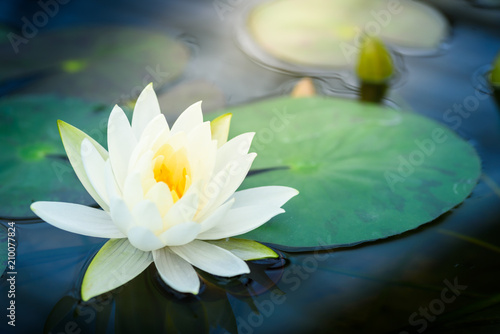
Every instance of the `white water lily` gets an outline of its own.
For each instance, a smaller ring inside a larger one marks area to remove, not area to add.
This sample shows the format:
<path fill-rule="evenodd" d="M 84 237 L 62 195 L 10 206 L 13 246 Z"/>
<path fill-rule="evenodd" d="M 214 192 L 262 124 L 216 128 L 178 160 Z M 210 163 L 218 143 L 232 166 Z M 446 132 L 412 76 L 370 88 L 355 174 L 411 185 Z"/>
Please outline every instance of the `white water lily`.
<path fill-rule="evenodd" d="M 64 122 L 58 121 L 61 137 L 70 161 L 82 184 L 103 210 L 76 204 L 57 202 L 34 202 L 31 207 L 38 216 L 50 224 L 67 231 L 94 237 L 111 238 L 96 255 L 86 272 L 82 285 L 82 298 L 86 300 L 117 287 L 137 276 L 154 261 L 161 278 L 171 287 L 181 292 L 198 293 L 200 282 L 193 266 L 215 275 L 229 277 L 250 272 L 245 260 L 276 256 L 272 250 L 256 242 L 232 238 L 220 241 L 253 230 L 284 211 L 281 206 L 298 193 L 296 189 L 280 186 L 270 186 L 237 191 L 248 172 L 256 154 L 248 153 L 254 133 L 245 133 L 227 141 L 231 115 L 226 114 L 211 122 L 204 122 L 200 102 L 194 104 L 184 111 L 170 129 L 162 112 L 151 84 L 140 94 L 134 110 L 131 125 L 122 109 L 115 105 L 110 115 L 108 125 L 108 152 L 94 140 L 83 132 Z"/>

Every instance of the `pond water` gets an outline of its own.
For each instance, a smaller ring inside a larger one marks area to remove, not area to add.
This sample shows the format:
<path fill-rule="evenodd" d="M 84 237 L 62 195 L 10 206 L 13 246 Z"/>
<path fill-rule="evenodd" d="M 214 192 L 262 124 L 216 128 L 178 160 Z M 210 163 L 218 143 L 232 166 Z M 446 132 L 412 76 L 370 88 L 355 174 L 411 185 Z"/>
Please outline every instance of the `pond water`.
<path fill-rule="evenodd" d="M 385 103 L 400 108 L 409 108 L 452 128 L 475 147 L 482 161 L 483 176 L 469 198 L 448 213 L 418 229 L 393 237 L 352 247 L 302 252 L 280 251 L 281 259 L 254 261 L 251 275 L 233 279 L 214 278 L 207 275 L 199 296 L 184 296 L 173 291 L 164 285 L 152 265 L 138 277 L 124 286 L 88 302 L 82 302 L 78 293 L 86 265 L 106 240 L 67 233 L 34 218 L 1 218 L 2 227 L 15 222 L 17 243 L 15 296 L 16 314 L 15 328 L 7 324 L 9 277 L 5 272 L 0 283 L 0 333 L 313 333 L 494 333 L 500 331 L 500 187 L 500 101 L 496 102 L 486 80 L 490 65 L 500 49 L 500 9 L 496 7 L 474 7 L 473 2 L 453 1 L 423 1 L 437 7 L 451 23 L 451 36 L 436 54 L 423 56 L 406 56 L 401 60 L 400 75 Z M 39 30 L 47 31 L 79 26 L 106 29 L 106 25 L 127 25 L 150 29 L 172 36 L 181 41 L 191 53 L 186 69 L 180 76 L 162 86 L 160 92 L 166 92 L 181 84 L 204 81 L 211 87 L 207 97 L 214 103 L 213 110 L 225 105 L 236 105 L 268 97 L 287 94 L 300 76 L 263 66 L 240 50 L 235 34 L 239 9 L 245 4 L 238 0 L 193 1 L 59 1 L 59 11 Z M 30 18 L 41 9 L 36 1 L 3 1 L 0 5 L 0 23 L 11 29 L 22 29 L 23 17 Z M 356 98 L 351 78 L 317 76 L 314 81 L 322 94 Z M 29 84 L 40 77 L 30 76 L 0 82 L 0 92 L 4 97 L 38 91 Z M 445 118 L 445 112 L 459 105 L 471 110 L 465 117 Z M 223 13 L 215 8 L 223 3 Z M 104 110 L 112 110 L 109 102 Z"/>

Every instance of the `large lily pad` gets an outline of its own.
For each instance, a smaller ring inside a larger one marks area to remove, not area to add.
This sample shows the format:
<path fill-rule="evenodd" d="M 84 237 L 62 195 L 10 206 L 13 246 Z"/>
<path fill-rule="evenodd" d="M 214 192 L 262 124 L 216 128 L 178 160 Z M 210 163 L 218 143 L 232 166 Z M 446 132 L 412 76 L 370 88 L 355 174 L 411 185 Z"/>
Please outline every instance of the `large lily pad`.
<path fill-rule="evenodd" d="M 73 99 L 63 99 L 50 96 L 24 96 L 0 100 L 0 148 L 2 153 L 0 157 L 0 182 L 2 191 L 0 193 L 0 217 L 22 218 L 34 216 L 29 207 L 34 200 L 53 200 L 89 204 L 95 203 L 87 193 L 76 176 L 66 156 L 57 128 L 57 119 L 63 119 L 69 123 L 77 125 L 102 144 L 106 142 L 105 137 L 109 110 L 101 105 L 88 103 Z"/>
<path fill-rule="evenodd" d="M 463 201 L 472 191 L 480 174 L 480 161 L 473 147 L 442 125 L 413 113 L 397 111 L 372 104 L 324 97 L 290 98 L 284 97 L 224 110 L 233 113 L 230 136 L 244 132 L 257 131 L 251 149 L 258 153 L 250 174 L 243 183 L 242 188 L 270 185 L 283 185 L 297 188 L 301 193 L 284 206 L 286 212 L 257 229 L 241 237 L 289 247 L 307 248 L 311 247 L 348 245 L 388 237 L 413 229 L 438 217 Z"/>
<path fill-rule="evenodd" d="M 0 45 L 0 81 L 16 79 L 23 79 L 21 92 L 38 93 L 57 93 L 68 96 L 73 96 L 106 102 L 123 102 L 135 99 L 145 85 L 152 81 L 157 88 L 179 77 L 188 61 L 189 54 L 187 48 L 181 43 L 163 34 L 136 28 L 110 26 L 86 27 L 58 30 L 42 33 L 24 43 L 15 42 L 17 53 L 13 49 L 12 43 L 4 43 Z"/>
<path fill-rule="evenodd" d="M 394 1 L 372 0 L 277 0 L 260 4 L 250 12 L 246 23 L 249 31 L 249 40 L 243 38 L 244 44 L 254 42 L 267 53 L 286 63 L 319 68 L 333 68 L 351 65 L 356 61 L 363 33 L 378 36 L 392 47 L 398 47 L 400 52 L 409 50 L 412 52 L 433 49 L 437 47 L 447 35 L 448 25 L 444 17 L 437 11 L 422 3 L 406 0 Z M 245 48 L 254 55 L 260 57 L 257 49 L 250 47 Z"/>

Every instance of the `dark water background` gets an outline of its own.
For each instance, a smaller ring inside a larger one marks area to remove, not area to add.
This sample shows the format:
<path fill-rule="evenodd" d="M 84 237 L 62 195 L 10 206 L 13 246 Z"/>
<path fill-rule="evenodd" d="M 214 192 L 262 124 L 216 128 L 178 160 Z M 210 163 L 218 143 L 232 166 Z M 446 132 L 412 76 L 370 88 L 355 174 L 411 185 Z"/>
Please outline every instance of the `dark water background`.
<path fill-rule="evenodd" d="M 484 78 L 500 46 L 500 9 L 474 7 L 470 1 L 429 1 L 443 12 L 452 24 L 451 37 L 436 55 L 403 58 L 404 72 L 391 94 L 398 96 L 417 112 L 450 126 L 474 146 L 482 159 L 484 176 L 466 201 L 432 223 L 399 236 L 350 248 L 300 253 L 283 252 L 281 261 L 259 261 L 252 265 L 252 273 L 249 277 L 225 280 L 206 277 L 207 282 L 199 296 L 180 296 L 162 285 L 153 266 L 127 285 L 88 303 L 79 302 L 78 290 L 85 266 L 105 240 L 66 233 L 37 220 L 16 222 L 17 237 L 16 328 L 7 325 L 6 297 L 8 289 L 5 274 L 0 283 L 0 333 L 204 333 L 421 333 L 499 333 L 500 326 L 500 193 L 491 182 L 500 183 L 500 129 L 499 108 L 492 95 L 480 100 L 467 117 L 445 118 L 445 111 L 479 94 L 492 94 Z M 231 8 L 221 17 L 214 8 L 213 1 L 96 1 L 73 0 L 66 3 L 42 30 L 63 29 L 70 26 L 119 24 L 146 27 L 173 35 L 188 45 L 193 53 L 187 70 L 176 83 L 196 79 L 205 79 L 221 89 L 229 106 L 286 92 L 298 77 L 259 66 L 238 48 L 234 34 L 234 16 L 243 1 L 222 1 Z M 0 2 L 0 22 L 19 29 L 22 16 L 30 17 L 40 8 L 36 1 L 4 1 Z M 318 82 L 326 94 L 347 96 L 355 94 L 335 79 L 317 78 Z M 4 95 L 15 93 L 15 86 L 3 82 L 0 92 Z"/>

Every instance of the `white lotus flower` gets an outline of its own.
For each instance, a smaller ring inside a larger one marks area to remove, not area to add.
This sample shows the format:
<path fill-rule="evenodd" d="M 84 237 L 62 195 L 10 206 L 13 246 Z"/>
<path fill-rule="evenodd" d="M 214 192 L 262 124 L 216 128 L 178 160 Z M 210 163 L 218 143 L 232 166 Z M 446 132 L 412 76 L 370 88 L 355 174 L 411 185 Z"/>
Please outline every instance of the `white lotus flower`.
<path fill-rule="evenodd" d="M 101 249 L 88 268 L 82 284 L 82 298 L 86 300 L 117 287 L 137 276 L 154 261 L 161 278 L 173 288 L 182 292 L 199 293 L 200 282 L 193 266 L 215 275 L 228 277 L 248 273 L 249 269 L 244 260 L 276 256 L 272 250 L 253 241 L 237 239 L 215 240 L 232 237 L 253 230 L 284 210 L 280 207 L 299 192 L 295 189 L 278 186 L 261 187 L 235 192 L 244 179 L 256 155 L 248 152 L 254 133 L 246 133 L 227 141 L 231 114 L 224 115 L 211 122 L 204 122 L 200 102 L 194 104 L 184 111 L 170 129 L 161 111 L 151 83 L 140 93 L 130 125 L 124 112 L 116 105 L 112 111 L 108 123 L 108 152 L 88 135 L 66 123 L 58 121 L 61 137 L 72 166 L 85 188 L 103 210 L 76 204 L 56 202 L 34 202 L 31 207 L 36 214 L 48 223 L 67 231 L 93 237 L 111 238 Z"/>

